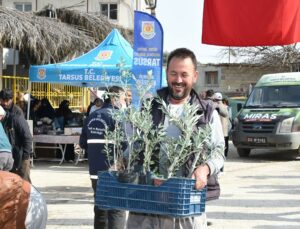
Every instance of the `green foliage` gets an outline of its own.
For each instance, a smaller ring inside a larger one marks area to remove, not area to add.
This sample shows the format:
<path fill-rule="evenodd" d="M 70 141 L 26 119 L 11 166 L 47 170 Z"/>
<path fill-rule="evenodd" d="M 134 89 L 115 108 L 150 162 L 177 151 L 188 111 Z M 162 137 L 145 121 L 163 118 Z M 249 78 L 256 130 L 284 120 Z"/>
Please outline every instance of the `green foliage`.
<path fill-rule="evenodd" d="M 114 169 L 131 171 L 136 161 L 143 155 L 143 166 L 144 172 L 152 170 L 151 172 L 157 172 L 159 168 L 151 168 L 154 163 L 152 154 L 162 152 L 166 158 L 167 170 L 166 178 L 172 177 L 189 159 L 193 159 L 189 174 L 190 177 L 197 165 L 205 162 L 215 156 L 218 152 L 211 143 L 211 129 L 209 124 L 203 128 L 198 126 L 200 115 L 197 113 L 200 109 L 198 105 L 186 103 L 183 108 L 184 112 L 178 117 L 172 114 L 170 107 L 166 102 L 159 98 L 149 97 L 149 92 L 153 85 L 153 79 L 152 72 L 148 72 L 148 78 L 142 81 L 136 81 L 140 107 L 136 107 L 132 105 L 124 109 L 112 109 L 111 114 L 115 122 L 115 130 L 110 130 L 106 127 L 106 137 L 114 142 L 114 146 L 112 151 L 108 146 L 105 148 L 108 158 L 112 160 L 114 164 Z M 177 126 L 181 134 L 177 138 L 167 136 L 164 124 L 160 124 L 158 127 L 154 127 L 151 114 L 152 104 L 155 98 L 161 105 L 161 109 L 168 119 L 173 125 Z M 127 87 L 126 83 L 128 78 L 131 73 L 127 71 L 121 73 L 124 80 L 125 87 Z M 122 144 L 127 143 L 127 150 L 123 153 Z M 126 158 L 126 165 L 123 163 Z"/>
<path fill-rule="evenodd" d="M 162 105 L 162 110 L 166 115 L 173 124 L 178 127 L 181 132 L 180 138 L 172 138 L 168 137 L 166 141 L 161 144 L 161 146 L 168 160 L 169 165 L 167 169 L 167 178 L 172 177 L 178 169 L 182 167 L 193 154 L 194 156 L 193 166 L 190 171 L 194 171 L 194 169 L 197 164 L 205 162 L 209 157 L 210 151 L 203 150 L 204 146 L 209 146 L 210 144 L 211 129 L 208 124 L 206 128 L 201 128 L 197 127 L 198 122 L 201 116 L 197 114 L 199 109 L 198 105 L 186 103 L 183 108 L 184 112 L 178 117 L 173 115 L 170 110 L 170 106 L 166 104 L 163 100 L 159 100 Z"/>
<path fill-rule="evenodd" d="M 143 166 L 146 171 L 150 171 L 150 167 L 152 163 L 151 158 L 153 151 L 157 147 L 163 136 L 162 126 L 155 130 L 153 127 L 151 112 L 151 105 L 153 98 L 149 98 L 150 90 L 153 86 L 153 78 L 152 71 L 147 72 L 147 79 L 143 79 L 143 81 L 137 81 L 130 72 L 131 71 L 122 70 L 122 61 L 119 65 L 118 65 L 122 81 L 122 88 L 128 88 L 128 81 L 132 79 L 136 81 L 138 98 L 139 98 L 138 107 L 131 105 L 124 109 L 111 109 L 111 115 L 115 123 L 115 130 L 112 131 L 107 128 L 105 129 L 106 135 L 109 139 L 113 139 L 114 143 L 114 149 L 112 153 L 108 146 L 106 146 L 105 151 L 108 158 L 113 160 L 114 164 L 124 162 L 124 158 L 127 163 L 126 169 L 128 173 L 142 152 L 144 157 L 144 162 Z M 127 152 L 124 153 L 121 146 L 125 141 L 128 145 Z M 124 164 L 116 167 L 126 168 Z M 138 108 L 142 106 L 142 109 Z"/>

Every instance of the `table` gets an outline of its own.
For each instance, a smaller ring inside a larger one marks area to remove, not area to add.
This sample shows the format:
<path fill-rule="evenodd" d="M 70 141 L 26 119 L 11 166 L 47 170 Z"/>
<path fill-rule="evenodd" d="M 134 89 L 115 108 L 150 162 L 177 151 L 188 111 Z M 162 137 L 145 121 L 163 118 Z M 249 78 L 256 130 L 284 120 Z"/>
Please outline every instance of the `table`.
<path fill-rule="evenodd" d="M 63 162 L 65 157 L 65 153 L 67 144 L 79 144 L 79 140 L 80 136 L 78 135 L 33 135 L 33 143 L 34 153 L 36 148 L 47 148 L 58 149 L 61 151 L 62 157 L 60 160 L 59 164 L 61 165 Z M 45 145 L 41 146 L 40 145 L 36 145 L 36 143 L 42 143 L 55 144 L 53 145 L 48 145 L 50 146 Z M 82 155 L 77 155 L 77 156 L 75 159 L 75 164 L 77 164 L 80 159 L 80 156 Z"/>

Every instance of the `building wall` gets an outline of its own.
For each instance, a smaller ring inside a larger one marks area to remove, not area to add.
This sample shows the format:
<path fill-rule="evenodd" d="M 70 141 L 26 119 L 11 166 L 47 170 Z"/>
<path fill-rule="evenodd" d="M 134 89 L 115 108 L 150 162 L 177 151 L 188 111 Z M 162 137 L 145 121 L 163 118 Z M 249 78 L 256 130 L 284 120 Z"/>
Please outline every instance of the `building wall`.
<path fill-rule="evenodd" d="M 69 7 L 73 6 L 72 10 L 73 9 L 79 10 L 79 11 L 92 13 L 100 16 L 100 3 L 113 3 L 118 4 L 118 20 L 112 20 L 111 22 L 117 24 L 126 28 L 133 29 L 134 17 L 133 19 L 134 11 L 135 10 L 151 13 L 146 7 L 145 0 L 84 0 L 83 2 L 80 0 L 3 0 L 2 5 L 5 7 L 15 8 L 14 3 L 32 3 L 32 11 L 38 11 L 42 9 L 49 4 L 52 4 L 56 8 Z M 77 4 L 81 2 L 81 4 Z"/>
<path fill-rule="evenodd" d="M 198 68 L 199 74 L 199 78 L 196 87 L 195 87 L 198 92 L 202 92 L 212 88 L 215 91 L 219 91 L 229 96 L 247 95 L 250 85 L 254 85 L 263 74 L 267 74 L 279 72 L 288 72 L 289 69 L 269 67 L 257 65 L 243 64 L 221 64 L 217 65 L 200 65 Z M 218 84 L 213 86 L 205 84 L 205 71 L 214 71 L 218 72 Z"/>

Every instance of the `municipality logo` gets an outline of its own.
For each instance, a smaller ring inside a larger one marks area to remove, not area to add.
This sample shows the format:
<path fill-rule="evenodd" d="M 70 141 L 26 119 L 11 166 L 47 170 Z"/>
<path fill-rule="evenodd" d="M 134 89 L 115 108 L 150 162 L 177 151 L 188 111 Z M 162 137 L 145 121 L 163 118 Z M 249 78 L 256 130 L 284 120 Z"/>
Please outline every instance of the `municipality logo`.
<path fill-rule="evenodd" d="M 44 68 L 39 68 L 38 70 L 38 74 L 37 75 L 38 79 L 43 80 L 46 78 L 46 69 Z"/>
<path fill-rule="evenodd" d="M 113 51 L 111 50 L 103 50 L 102 52 L 101 50 L 95 58 L 95 60 L 101 61 L 102 60 L 107 60 L 111 59 L 111 58 Z"/>
<path fill-rule="evenodd" d="M 156 34 L 155 35 L 155 30 L 154 21 L 142 21 L 142 30 L 141 35 L 143 38 L 148 40 L 153 38 Z"/>

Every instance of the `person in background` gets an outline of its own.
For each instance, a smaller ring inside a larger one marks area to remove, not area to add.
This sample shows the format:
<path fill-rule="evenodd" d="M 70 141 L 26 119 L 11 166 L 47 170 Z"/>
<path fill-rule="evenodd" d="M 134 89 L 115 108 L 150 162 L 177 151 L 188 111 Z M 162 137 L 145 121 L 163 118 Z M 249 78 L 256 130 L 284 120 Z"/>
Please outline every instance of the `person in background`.
<path fill-rule="evenodd" d="M 42 100 L 41 98 L 41 102 L 39 107 L 36 112 L 36 115 L 38 119 L 41 119 L 46 117 L 52 120 L 54 119 L 55 115 L 55 111 L 51 104 L 47 98 L 43 98 Z"/>
<path fill-rule="evenodd" d="M 13 159 L 12 154 L 11 145 L 9 141 L 1 123 L 0 124 L 0 170 L 6 171 L 10 171 L 12 169 L 14 160 Z M 1 105 L 0 106 L 0 122 L 4 116 L 5 118 L 5 112 Z"/>
<path fill-rule="evenodd" d="M 35 99 L 31 101 L 30 112 L 30 118 L 28 119 L 33 120 L 33 124 L 36 125 L 36 124 L 39 119 L 37 112 L 39 109 L 41 105 L 41 101 L 39 99 Z"/>
<path fill-rule="evenodd" d="M 229 140 L 230 134 L 232 127 L 232 111 L 230 106 L 229 103 L 228 99 L 224 98 L 223 97 L 222 102 L 227 109 L 228 113 L 228 118 L 226 118 L 227 125 L 227 129 L 226 127 L 222 130 L 228 134 L 224 134 L 225 143 L 225 147 L 224 154 L 227 159 L 229 148 Z M 222 120 L 221 121 L 222 123 Z"/>
<path fill-rule="evenodd" d="M 132 103 L 132 92 L 130 88 L 128 88 L 125 93 L 126 93 L 126 102 L 127 106 L 130 106 Z"/>
<path fill-rule="evenodd" d="M 105 124 L 107 125 L 109 130 L 113 131 L 115 128 L 115 122 L 111 115 L 111 109 L 119 109 L 126 106 L 125 95 L 125 91 L 120 87 L 116 86 L 108 87 L 107 93 L 108 97 L 104 101 L 103 106 L 92 113 L 86 119 L 83 126 L 82 131 L 80 138 L 80 147 L 86 150 L 88 155 L 89 171 L 91 179 L 92 186 L 94 193 L 94 198 L 96 194 L 96 189 L 98 177 L 97 175 L 98 171 L 105 171 L 109 170 L 107 156 L 104 151 L 105 145 Z M 125 211 L 112 210 L 108 210 L 108 211 L 100 209 L 95 205 L 94 208 L 94 228 L 97 229 L 105 228 L 112 229 L 121 229 L 125 228 Z M 113 144 L 108 144 L 112 151 Z"/>
<path fill-rule="evenodd" d="M 222 103 L 215 99 L 217 93 L 218 97 L 220 94 L 222 98 L 222 94 L 218 92 L 215 93 L 213 89 L 210 89 L 205 92 L 205 100 L 209 101 L 212 105 L 213 103 L 213 108 L 217 110 L 219 114 L 220 115 L 224 117 L 228 116 L 227 108 L 226 110 L 224 105 L 223 107 L 222 104 Z"/>
<path fill-rule="evenodd" d="M 74 117 L 73 113 L 69 107 L 69 101 L 67 100 L 63 100 L 60 104 L 59 106 L 60 107 L 55 110 L 55 125 L 56 129 L 60 129 L 62 132 L 64 129 L 65 125 L 67 125 Z"/>
<path fill-rule="evenodd" d="M 86 117 L 89 116 L 91 108 L 94 104 L 94 102 L 90 102 L 90 103 L 87 109 L 86 113 Z"/>
<path fill-rule="evenodd" d="M 225 118 L 227 117 L 228 119 L 228 111 L 227 107 L 223 104 L 222 100 L 223 96 L 222 95 L 220 92 L 215 92 L 213 96 L 213 100 L 215 104 L 215 108 L 218 112 L 220 116 Z"/>
<path fill-rule="evenodd" d="M 30 157 L 32 153 L 32 136 L 27 122 L 22 111 L 18 106 L 13 103 L 13 92 L 9 89 L 3 89 L 0 93 L 0 104 L 4 109 L 6 113 L 5 117 L 1 121 L 12 148 L 14 163 L 13 167 L 11 171 L 17 174 L 27 181 L 31 183 L 30 174 Z"/>
<path fill-rule="evenodd" d="M 0 171 L 0 216 L 0 228 L 5 229 L 45 229 L 47 220 L 47 206 L 45 201 L 40 192 L 32 185 L 17 175 L 6 171 Z"/>
<path fill-rule="evenodd" d="M 69 107 L 69 101 L 67 100 L 63 100 L 55 111 L 55 115 L 54 124 L 57 132 L 63 133 L 64 131 L 65 126 L 69 124 L 74 118 L 74 114 L 73 113 Z M 65 161 L 73 162 L 75 158 L 74 149 L 74 144 L 67 144 L 66 146 L 65 157 Z M 56 155 L 60 157 L 59 152 L 59 153 Z"/>
<path fill-rule="evenodd" d="M 25 119 L 27 115 L 27 103 L 24 98 L 24 93 L 23 93 L 19 91 L 18 93 L 17 91 L 16 101 L 16 105 L 18 105 L 22 110 L 24 114 Z"/>
<path fill-rule="evenodd" d="M 206 91 L 205 94 L 205 99 L 208 100 L 213 101 L 214 91 L 213 89 L 210 89 Z"/>
<path fill-rule="evenodd" d="M 203 100 L 207 99 L 206 98 L 206 91 L 203 91 L 199 92 L 199 98 L 201 98 Z"/>
<path fill-rule="evenodd" d="M 227 157 L 229 142 L 228 130 L 229 120 L 228 109 L 226 105 L 222 102 L 223 97 L 221 93 L 220 92 L 216 92 L 214 95 L 214 101 L 216 105 L 216 110 L 218 111 L 220 119 L 222 125 L 222 129 L 224 137 L 225 145 L 224 152 L 225 158 Z M 224 165 L 221 169 L 221 172 L 225 171 L 224 170 Z"/>
<path fill-rule="evenodd" d="M 9 109 L 10 109 L 12 113 L 19 115 L 24 115 L 22 110 L 18 105 L 14 104 L 13 99 L 13 91 L 10 89 L 2 89 L 0 92 L 0 104 L 4 109 L 6 112 L 8 108 Z"/>
<path fill-rule="evenodd" d="M 89 115 L 96 110 L 101 108 L 103 104 L 103 103 L 102 99 L 98 98 L 96 98 L 93 103 L 94 105 L 90 108 Z"/>
<path fill-rule="evenodd" d="M 212 104 L 199 98 L 198 94 L 192 89 L 196 83 L 198 78 L 197 61 L 193 52 L 185 48 L 180 48 L 171 52 L 167 61 L 167 88 L 163 88 L 157 91 L 157 95 L 168 105 L 176 111 L 177 116 L 183 115 L 185 103 L 197 104 L 201 115 L 198 121 L 198 126 L 210 125 L 212 130 L 211 139 L 216 151 L 216 156 L 208 160 L 204 163 L 198 166 L 194 171 L 193 176 L 196 180 L 195 189 L 203 189 L 208 183 L 209 178 L 219 173 L 224 163 L 224 157 L 223 153 L 224 147 L 224 137 L 221 128 L 221 124 L 216 110 L 212 109 Z M 197 216 L 180 218 L 176 218 L 152 214 L 146 214 L 130 212 L 127 223 L 127 229 L 137 228 L 142 229 L 160 229 L 169 228 L 200 229 L 207 228 L 206 216 L 205 213 Z M 180 131 L 169 118 L 164 115 L 161 109 L 161 104 L 155 100 L 153 101 L 151 114 L 155 129 L 161 122 L 167 130 L 168 137 L 179 137 Z M 188 174 L 189 161 L 182 168 L 182 176 L 186 177 Z M 158 159 L 157 164 L 160 169 L 167 166 L 163 161 Z M 161 148 L 157 153 L 163 157 L 164 152 Z M 212 196 L 211 190 L 208 188 L 207 195 Z"/>

